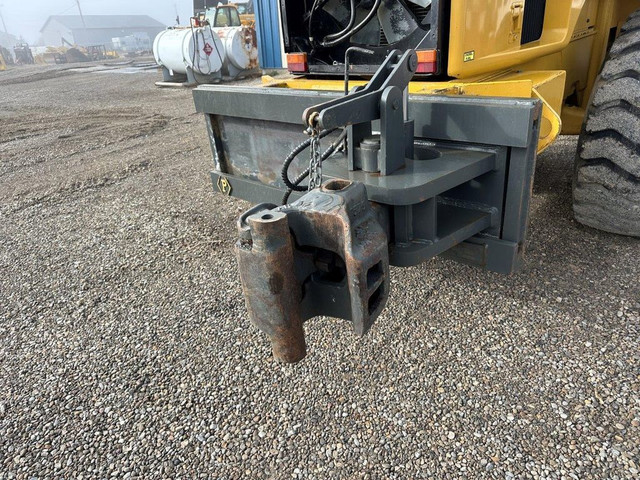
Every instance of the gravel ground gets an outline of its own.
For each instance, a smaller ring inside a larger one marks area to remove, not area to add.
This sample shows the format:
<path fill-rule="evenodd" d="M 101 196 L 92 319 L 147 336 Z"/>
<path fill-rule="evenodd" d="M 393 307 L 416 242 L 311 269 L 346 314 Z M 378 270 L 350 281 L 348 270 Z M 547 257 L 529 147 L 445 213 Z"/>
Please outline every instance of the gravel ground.
<path fill-rule="evenodd" d="M 410 269 L 393 269 L 390 304 L 367 337 L 356 338 L 346 322 L 321 318 L 307 323 L 308 358 L 295 366 L 274 363 L 266 338 L 248 324 L 232 249 L 237 215 L 249 205 L 241 201 L 213 194 L 209 183 L 210 155 L 203 120 L 194 113 L 190 90 L 155 89 L 158 72 L 119 73 L 80 69 L 31 67 L 0 72 L 0 479 L 21 478 L 461 478 L 638 479 L 640 464 L 640 241 L 586 229 L 573 221 L 570 208 L 570 178 L 576 138 L 563 138 L 538 159 L 527 260 L 523 271 L 509 278 L 438 259 Z"/>

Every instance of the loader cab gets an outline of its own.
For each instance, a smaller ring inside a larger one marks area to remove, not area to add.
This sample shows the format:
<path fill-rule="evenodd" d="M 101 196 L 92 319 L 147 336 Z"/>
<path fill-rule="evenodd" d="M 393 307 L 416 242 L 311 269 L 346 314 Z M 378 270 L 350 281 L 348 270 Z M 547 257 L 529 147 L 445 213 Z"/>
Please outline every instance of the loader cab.
<path fill-rule="evenodd" d="M 205 10 L 205 17 L 206 19 L 212 27 L 232 27 L 241 26 L 240 16 L 236 7 L 232 6 L 219 6 L 217 7 L 210 7 Z"/>

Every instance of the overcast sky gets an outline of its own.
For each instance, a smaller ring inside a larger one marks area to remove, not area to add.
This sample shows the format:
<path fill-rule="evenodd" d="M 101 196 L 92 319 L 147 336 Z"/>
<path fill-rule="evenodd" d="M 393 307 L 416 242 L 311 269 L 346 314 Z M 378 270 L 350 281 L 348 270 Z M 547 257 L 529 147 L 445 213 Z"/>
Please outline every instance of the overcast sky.
<path fill-rule="evenodd" d="M 79 15 L 75 0 L 0 0 L 0 9 L 9 33 L 18 36 L 23 36 L 26 41 L 33 43 L 37 42 L 40 30 L 50 15 Z M 146 14 L 159 21 L 168 25 L 174 25 L 176 14 L 176 7 L 180 16 L 181 23 L 185 24 L 192 13 L 193 0 L 79 0 L 84 15 L 107 14 Z M 0 30 L 5 29 L 0 22 Z"/>

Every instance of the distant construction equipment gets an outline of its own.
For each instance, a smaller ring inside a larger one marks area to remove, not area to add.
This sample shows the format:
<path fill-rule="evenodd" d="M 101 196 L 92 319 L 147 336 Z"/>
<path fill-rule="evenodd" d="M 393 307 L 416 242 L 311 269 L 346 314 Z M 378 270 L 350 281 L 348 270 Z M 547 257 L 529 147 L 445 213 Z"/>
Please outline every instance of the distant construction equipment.
<path fill-rule="evenodd" d="M 15 60 L 16 64 L 21 65 L 27 65 L 35 63 L 33 55 L 30 48 L 28 44 L 24 43 L 20 43 L 15 46 L 14 49 Z"/>
<path fill-rule="evenodd" d="M 127 56 L 134 56 L 147 54 L 152 51 L 152 44 L 149 35 L 142 31 L 141 33 L 119 37 L 112 38 L 113 49 L 126 55 Z"/>

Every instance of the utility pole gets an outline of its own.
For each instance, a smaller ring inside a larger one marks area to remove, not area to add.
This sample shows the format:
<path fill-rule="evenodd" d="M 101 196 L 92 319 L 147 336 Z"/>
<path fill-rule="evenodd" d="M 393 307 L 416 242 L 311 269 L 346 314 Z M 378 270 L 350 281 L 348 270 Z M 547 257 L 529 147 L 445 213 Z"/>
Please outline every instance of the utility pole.
<path fill-rule="evenodd" d="M 86 30 L 86 25 L 83 14 L 81 9 L 80 2 L 79 0 L 76 0 L 77 5 L 82 22 L 83 24 L 83 26 Z"/>
<path fill-rule="evenodd" d="M 5 33 L 7 34 L 10 32 L 8 32 L 4 18 L 2 14 L 2 11 L 0 10 L 0 19 L 1 19 Z M 5 5 L 0 4 L 0 9 L 4 6 Z"/>

